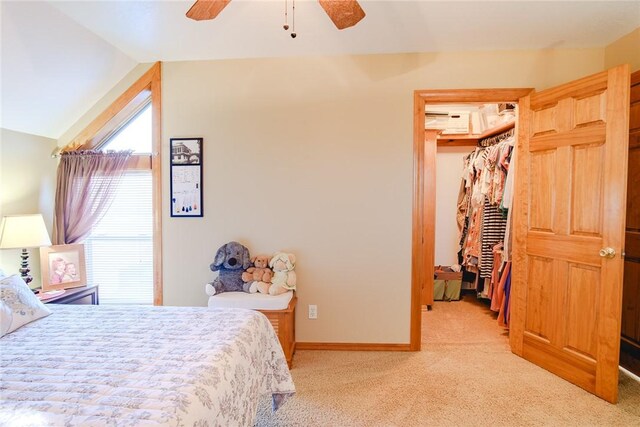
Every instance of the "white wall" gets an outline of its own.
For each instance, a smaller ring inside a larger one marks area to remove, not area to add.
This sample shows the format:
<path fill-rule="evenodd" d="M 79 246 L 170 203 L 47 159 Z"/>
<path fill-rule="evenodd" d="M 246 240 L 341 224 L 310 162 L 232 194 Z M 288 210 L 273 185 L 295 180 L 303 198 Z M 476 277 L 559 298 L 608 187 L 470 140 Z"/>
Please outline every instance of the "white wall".
<path fill-rule="evenodd" d="M 207 268 L 218 246 L 234 238 L 248 245 L 254 253 L 287 249 L 298 254 L 299 293 L 297 341 L 407 343 L 409 335 L 412 157 L 412 93 L 414 89 L 443 88 L 532 87 L 542 89 L 603 70 L 605 49 L 557 50 L 354 56 L 164 63 L 163 70 L 163 180 L 164 293 L 166 305 L 206 305 L 203 284 L 214 276 Z M 201 219 L 170 219 L 168 200 L 168 145 L 169 137 L 204 136 L 205 217 Z M 58 140 L 63 146 L 149 67 L 141 64 Z M 438 174 L 459 175 L 461 154 L 441 153 Z M 452 219 L 446 227 L 455 228 L 455 215 L 450 214 L 453 198 L 439 205 L 437 216 Z M 319 304 L 319 320 L 306 320 L 307 304 Z M 438 244 L 438 259 L 451 251 Z"/>
<path fill-rule="evenodd" d="M 457 256 L 459 248 L 458 229 L 456 220 L 457 202 L 462 175 L 463 163 L 463 158 L 472 151 L 473 147 L 439 147 L 437 153 L 436 176 L 436 225 L 435 236 L 436 240 L 435 253 L 435 265 L 452 265 L 458 263 Z"/>
<path fill-rule="evenodd" d="M 542 89 L 603 70 L 605 49 L 556 50 L 382 55 L 165 63 L 163 69 L 164 296 L 167 305 L 206 305 L 203 284 L 214 276 L 207 268 L 218 246 L 234 238 L 246 244 L 256 253 L 286 249 L 298 254 L 299 293 L 297 341 L 406 343 L 409 339 L 411 220 L 413 90 L 435 88 L 532 87 Z M 50 159 L 51 140 L 3 130 L 0 142 L 0 214 L 42 212 L 51 227 L 56 162 Z M 201 219 L 175 219 L 168 216 L 168 140 L 180 136 L 204 136 L 205 217 Z M 57 145 L 66 144 L 150 66 L 140 64 L 61 137 Z M 306 320 L 307 304 L 319 304 L 319 320 Z M 459 161 L 453 157 L 440 172 L 459 170 Z M 623 52 L 636 53 L 625 38 Z M 608 47 L 611 58 L 617 49 L 617 42 Z M 5 266 L 5 254 L 0 252 L 0 266 Z"/>
<path fill-rule="evenodd" d="M 49 2 L 37 1 L 1 1 L 0 6 L 0 34 L 2 57 L 0 64 L 0 82 L 2 86 L 0 126 L 9 129 L 53 138 L 57 138 L 78 119 L 90 104 L 95 102 L 134 67 L 137 62 L 103 39 L 90 29 L 72 19 Z"/>
<path fill-rule="evenodd" d="M 212 61 L 165 63 L 163 67 L 163 165 L 167 165 L 169 137 L 204 137 L 204 219 L 169 218 L 168 167 L 163 170 L 164 300 L 167 305 L 206 305 L 203 284 L 214 276 L 208 268 L 218 247 L 229 240 L 239 240 L 256 253 L 286 249 L 298 255 L 299 301 L 296 329 L 298 342 L 346 342 L 405 343 L 409 341 L 413 156 L 413 90 L 432 88 L 548 87 L 603 70 L 603 49 L 384 55 Z M 308 304 L 318 304 L 318 320 L 310 320 L 306 317 Z M 451 168 L 460 169 L 457 159 Z"/>
<path fill-rule="evenodd" d="M 623 64 L 630 64 L 631 72 L 640 70 L 640 27 L 610 44 L 605 49 L 605 67 L 608 68 Z"/>
<path fill-rule="evenodd" d="M 56 140 L 12 131 L 0 128 L 0 215 L 42 213 L 50 235 L 52 230 L 56 177 L 57 160 L 51 158 L 51 152 L 56 146 Z M 8 274 L 17 273 L 20 263 L 19 250 L 0 250 L 0 268 Z M 38 287 L 40 279 L 39 254 L 38 249 L 31 249 L 30 262 L 34 279 L 31 286 Z"/>
<path fill-rule="evenodd" d="M 101 98 L 93 105 L 89 107 L 83 115 L 58 138 L 58 146 L 63 147 L 68 144 L 102 112 L 106 109 L 124 92 L 150 68 L 153 64 L 138 64 L 123 78 Z"/>

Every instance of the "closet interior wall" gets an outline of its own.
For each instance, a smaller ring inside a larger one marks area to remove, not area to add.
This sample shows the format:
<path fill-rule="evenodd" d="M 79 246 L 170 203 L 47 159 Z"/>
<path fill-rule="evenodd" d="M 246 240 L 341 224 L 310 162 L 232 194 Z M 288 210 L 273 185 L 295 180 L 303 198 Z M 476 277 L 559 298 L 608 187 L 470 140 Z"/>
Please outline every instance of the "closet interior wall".
<path fill-rule="evenodd" d="M 458 201 L 458 193 L 464 160 L 472 148 L 464 146 L 458 146 L 444 147 L 440 146 L 437 150 L 436 187 L 436 224 L 435 235 L 436 239 L 435 250 L 435 266 L 450 266 L 458 263 L 457 253 L 459 249 L 459 242 L 458 229 L 455 217 Z"/>

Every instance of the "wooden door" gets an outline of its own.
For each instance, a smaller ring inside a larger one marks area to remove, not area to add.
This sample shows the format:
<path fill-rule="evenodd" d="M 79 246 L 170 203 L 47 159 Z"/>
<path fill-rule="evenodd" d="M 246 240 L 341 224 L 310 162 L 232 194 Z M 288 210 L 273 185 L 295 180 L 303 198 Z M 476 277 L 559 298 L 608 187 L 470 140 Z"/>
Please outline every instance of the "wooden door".
<path fill-rule="evenodd" d="M 514 245 L 510 343 L 513 352 L 610 402 L 617 401 L 623 265 L 622 258 L 625 222 L 629 111 L 629 69 L 626 65 L 521 98 L 520 107 L 518 153 L 514 227 L 515 239 Z"/>
<path fill-rule="evenodd" d="M 622 338 L 624 342 L 624 348 L 628 350 L 629 354 L 640 353 L 640 184 L 640 133 L 640 71 L 633 73 L 631 80 L 630 121 L 629 146 L 629 167 L 627 205 L 624 284 L 623 291 L 622 329 Z M 639 361 L 626 365 L 638 372 Z"/>

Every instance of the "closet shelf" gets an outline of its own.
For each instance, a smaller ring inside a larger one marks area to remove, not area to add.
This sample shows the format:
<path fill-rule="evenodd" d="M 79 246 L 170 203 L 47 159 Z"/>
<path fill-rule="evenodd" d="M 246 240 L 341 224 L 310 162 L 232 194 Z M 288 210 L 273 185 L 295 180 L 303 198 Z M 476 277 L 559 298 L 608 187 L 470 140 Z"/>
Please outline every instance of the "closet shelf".
<path fill-rule="evenodd" d="M 515 121 L 510 121 L 512 122 L 505 123 L 490 129 L 481 134 L 440 135 L 437 137 L 437 144 L 439 147 L 450 146 L 476 146 L 480 140 L 486 138 L 502 133 L 515 127 Z"/>

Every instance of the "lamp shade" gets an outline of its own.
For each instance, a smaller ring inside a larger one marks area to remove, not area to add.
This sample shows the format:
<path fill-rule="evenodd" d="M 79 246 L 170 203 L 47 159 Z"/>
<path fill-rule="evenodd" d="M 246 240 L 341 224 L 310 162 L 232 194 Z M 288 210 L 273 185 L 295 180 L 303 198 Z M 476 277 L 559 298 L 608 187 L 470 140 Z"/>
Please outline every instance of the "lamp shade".
<path fill-rule="evenodd" d="M 3 217 L 0 227 L 0 249 L 14 249 L 31 248 L 52 245 L 43 218 L 41 214 L 33 214 L 31 215 L 12 215 Z"/>

